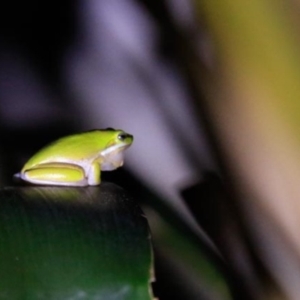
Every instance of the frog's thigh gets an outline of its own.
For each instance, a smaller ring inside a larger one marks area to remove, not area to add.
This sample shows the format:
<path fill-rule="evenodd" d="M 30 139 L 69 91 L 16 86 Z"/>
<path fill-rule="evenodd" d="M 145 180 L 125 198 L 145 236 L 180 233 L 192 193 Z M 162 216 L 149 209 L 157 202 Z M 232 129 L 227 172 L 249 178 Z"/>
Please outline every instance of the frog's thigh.
<path fill-rule="evenodd" d="M 99 185 L 101 181 L 100 175 L 101 176 L 100 164 L 98 162 L 94 161 L 91 165 L 91 168 L 89 170 L 87 175 L 88 179 L 88 184 L 91 185 Z"/>
<path fill-rule="evenodd" d="M 54 164 L 48 164 L 40 165 L 39 167 L 26 170 L 24 173 L 24 179 L 30 182 L 38 184 L 59 185 L 72 186 L 86 186 L 87 182 L 84 171 L 81 167 L 75 165 L 67 164 L 61 164 L 58 163 Z"/>

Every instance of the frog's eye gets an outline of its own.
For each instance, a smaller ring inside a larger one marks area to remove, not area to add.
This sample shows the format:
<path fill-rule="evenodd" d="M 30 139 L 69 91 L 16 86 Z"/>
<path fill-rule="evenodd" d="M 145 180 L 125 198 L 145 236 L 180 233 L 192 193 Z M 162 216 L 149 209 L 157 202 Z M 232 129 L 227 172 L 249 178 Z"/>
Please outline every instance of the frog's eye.
<path fill-rule="evenodd" d="M 118 135 L 118 139 L 121 141 L 124 141 L 128 136 L 129 135 L 125 133 L 121 133 Z"/>

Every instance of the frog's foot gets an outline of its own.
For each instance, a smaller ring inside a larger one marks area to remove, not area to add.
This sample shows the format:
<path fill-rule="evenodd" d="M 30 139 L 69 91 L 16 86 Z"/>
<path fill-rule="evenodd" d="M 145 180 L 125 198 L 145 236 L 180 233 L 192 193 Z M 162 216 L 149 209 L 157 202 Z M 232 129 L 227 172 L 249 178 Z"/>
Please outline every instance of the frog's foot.
<path fill-rule="evenodd" d="M 17 173 L 13 175 L 13 179 L 16 181 L 20 181 L 21 179 L 21 173 Z"/>
<path fill-rule="evenodd" d="M 20 178 L 25 181 L 35 184 L 44 185 L 67 186 L 85 186 L 89 185 L 87 178 L 85 176 L 85 172 L 81 167 L 69 164 L 43 164 L 36 168 L 29 169 L 15 175 L 15 177 Z"/>
<path fill-rule="evenodd" d="M 101 181 L 100 176 L 101 176 L 101 172 L 99 163 L 96 161 L 94 161 L 91 165 L 90 169 L 88 170 L 87 177 L 88 185 L 94 186 L 95 185 L 99 185 Z"/>

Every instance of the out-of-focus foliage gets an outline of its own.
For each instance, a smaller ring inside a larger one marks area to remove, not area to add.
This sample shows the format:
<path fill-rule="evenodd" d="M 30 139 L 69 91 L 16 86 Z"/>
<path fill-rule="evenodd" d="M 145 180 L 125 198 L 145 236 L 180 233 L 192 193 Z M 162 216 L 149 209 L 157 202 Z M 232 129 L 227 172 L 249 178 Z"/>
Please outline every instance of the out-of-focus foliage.
<path fill-rule="evenodd" d="M 300 142 L 299 138 L 300 102 L 300 73 L 299 14 L 299 8 L 296 2 L 279 0 L 273 1 L 266 0 L 248 1 L 230 0 L 226 1 L 195 1 L 198 17 L 201 21 L 205 20 L 214 52 L 214 65 L 209 71 L 210 77 L 205 83 L 207 95 L 205 105 L 210 125 L 218 142 L 219 154 L 230 177 L 232 185 L 237 193 L 237 198 L 247 226 L 251 233 L 251 246 L 258 252 L 262 262 L 285 292 L 284 299 L 298 299 L 300 294 L 299 285 L 299 265 L 300 241 L 299 237 L 300 191 L 298 181 L 300 173 Z M 262 292 L 262 297 L 266 300 L 266 295 Z"/>

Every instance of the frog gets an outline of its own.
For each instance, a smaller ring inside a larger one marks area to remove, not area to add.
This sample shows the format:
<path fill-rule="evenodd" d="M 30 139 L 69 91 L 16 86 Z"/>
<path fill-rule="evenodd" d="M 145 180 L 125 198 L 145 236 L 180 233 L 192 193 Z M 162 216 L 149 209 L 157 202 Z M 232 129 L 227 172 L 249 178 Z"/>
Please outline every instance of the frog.
<path fill-rule="evenodd" d="M 98 186 L 101 182 L 101 171 L 110 171 L 122 166 L 124 162 L 124 152 L 133 142 L 133 135 L 119 129 L 108 128 L 104 129 L 96 129 L 66 136 L 59 139 L 51 143 L 40 150 L 29 159 L 24 165 L 20 172 L 14 175 L 14 177 L 23 181 L 39 185 L 72 186 L 76 187 L 91 186 Z"/>

